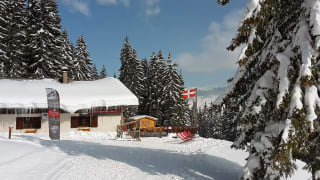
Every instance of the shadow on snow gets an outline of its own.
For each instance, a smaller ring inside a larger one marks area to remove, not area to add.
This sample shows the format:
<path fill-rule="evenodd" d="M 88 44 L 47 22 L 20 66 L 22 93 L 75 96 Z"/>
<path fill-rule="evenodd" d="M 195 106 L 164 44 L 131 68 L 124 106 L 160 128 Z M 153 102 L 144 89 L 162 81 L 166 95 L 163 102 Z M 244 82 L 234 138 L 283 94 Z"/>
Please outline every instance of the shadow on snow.
<path fill-rule="evenodd" d="M 141 171 L 156 175 L 157 174 L 163 175 L 172 174 L 188 179 L 204 179 L 229 180 L 238 179 L 242 171 L 242 167 L 235 163 L 222 158 L 205 154 L 185 154 L 172 151 L 155 149 L 151 149 L 136 147 L 117 146 L 100 144 L 98 143 L 69 140 L 51 141 L 31 136 L 19 135 L 15 135 L 29 141 L 36 142 L 45 147 L 58 147 L 63 152 L 71 156 L 77 156 L 86 155 L 101 160 L 106 159 L 110 159 L 115 161 L 122 162 L 140 169 Z"/>

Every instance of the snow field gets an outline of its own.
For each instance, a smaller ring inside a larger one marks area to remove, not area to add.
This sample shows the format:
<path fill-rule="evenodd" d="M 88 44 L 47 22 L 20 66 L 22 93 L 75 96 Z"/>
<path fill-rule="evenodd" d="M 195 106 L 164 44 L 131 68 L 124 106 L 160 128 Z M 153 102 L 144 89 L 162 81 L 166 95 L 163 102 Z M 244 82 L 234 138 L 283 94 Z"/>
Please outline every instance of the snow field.
<path fill-rule="evenodd" d="M 0 134 L 0 177 L 5 180 L 44 179 L 107 179 L 131 179 L 135 180 L 142 179 L 178 179 L 204 179 L 227 180 L 238 179 L 242 172 L 242 167 L 246 163 L 245 158 L 249 155 L 245 152 L 240 150 L 235 150 L 230 148 L 231 142 L 220 140 L 208 139 L 197 137 L 191 142 L 183 143 L 172 134 L 167 137 L 159 138 L 155 137 L 147 138 L 142 138 L 140 142 L 127 139 L 119 139 L 115 140 L 116 133 L 78 132 L 61 134 L 61 141 L 50 141 L 47 134 L 14 134 L 12 139 L 8 141 L 6 133 Z M 302 174 L 299 171 L 300 176 L 305 178 L 307 174 Z"/>

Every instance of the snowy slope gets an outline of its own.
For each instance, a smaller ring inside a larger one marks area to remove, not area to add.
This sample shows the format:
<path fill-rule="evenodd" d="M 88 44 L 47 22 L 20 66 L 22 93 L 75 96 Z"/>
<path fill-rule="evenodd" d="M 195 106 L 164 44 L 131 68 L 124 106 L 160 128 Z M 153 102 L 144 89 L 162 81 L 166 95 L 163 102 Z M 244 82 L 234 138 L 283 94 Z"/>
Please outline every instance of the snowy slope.
<path fill-rule="evenodd" d="M 27 135 L 25 134 L 15 134 L 12 140 L 7 140 L 7 134 L 0 134 L 0 177 L 5 180 L 26 179 L 117 179 L 131 179 L 135 180 L 142 179 L 204 179 L 227 180 L 238 179 L 246 159 L 247 153 L 243 151 L 230 149 L 230 142 L 220 140 L 200 138 L 198 137 L 191 142 L 183 143 L 178 139 L 169 137 L 161 138 L 142 138 L 141 142 L 126 140 L 114 140 L 116 134 L 92 133 L 82 133 L 74 133 L 62 134 L 62 141 L 50 141 L 46 134 Z M 297 173 L 295 179 L 300 179 L 309 176 L 306 172 L 302 171 Z"/>

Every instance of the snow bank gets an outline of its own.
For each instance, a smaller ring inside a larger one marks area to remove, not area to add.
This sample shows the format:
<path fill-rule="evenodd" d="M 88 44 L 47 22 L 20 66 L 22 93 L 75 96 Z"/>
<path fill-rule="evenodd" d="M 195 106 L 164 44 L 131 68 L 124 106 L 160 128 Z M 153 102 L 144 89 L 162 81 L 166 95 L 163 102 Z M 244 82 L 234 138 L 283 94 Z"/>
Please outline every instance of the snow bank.
<path fill-rule="evenodd" d="M 60 107 L 65 110 L 71 112 L 81 109 L 90 108 L 96 106 L 110 106 L 133 105 L 138 105 L 138 98 L 117 79 L 109 77 L 100 80 L 92 81 L 77 81 L 67 84 L 63 84 L 51 79 L 37 80 L 0 80 L 0 108 L 47 108 L 47 100 L 45 88 L 52 88 L 57 90 L 60 95 Z"/>

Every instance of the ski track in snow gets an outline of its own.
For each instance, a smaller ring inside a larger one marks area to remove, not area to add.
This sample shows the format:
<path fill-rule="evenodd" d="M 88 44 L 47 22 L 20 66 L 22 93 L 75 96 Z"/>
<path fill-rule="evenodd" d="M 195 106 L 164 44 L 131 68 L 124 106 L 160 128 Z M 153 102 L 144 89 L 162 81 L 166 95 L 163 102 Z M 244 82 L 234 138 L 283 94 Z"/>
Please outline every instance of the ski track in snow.
<path fill-rule="evenodd" d="M 14 134 L 12 140 L 6 140 L 6 134 L 0 134 L 0 180 L 25 180 L 23 179 L 43 180 L 51 179 L 68 180 L 72 179 L 83 180 L 91 179 L 96 180 L 119 180 L 127 179 L 138 180 L 142 179 L 153 180 L 173 179 L 178 180 L 183 179 L 198 180 L 229 180 L 238 179 L 245 164 L 245 159 L 248 154 L 243 151 L 237 151 L 230 148 L 231 142 L 197 137 L 192 142 L 182 143 L 180 139 L 168 137 L 160 138 L 142 138 L 142 142 L 120 139 L 122 140 L 110 140 L 110 135 L 105 135 L 107 139 L 103 139 L 103 135 L 97 133 L 91 137 L 86 134 L 72 134 L 68 136 L 62 136 L 62 141 L 50 141 L 46 135 L 40 134 L 31 135 L 21 134 Z M 95 138 L 96 135 L 100 139 Z"/>

